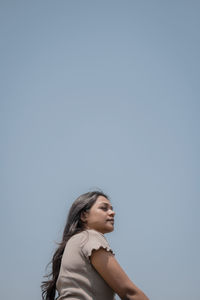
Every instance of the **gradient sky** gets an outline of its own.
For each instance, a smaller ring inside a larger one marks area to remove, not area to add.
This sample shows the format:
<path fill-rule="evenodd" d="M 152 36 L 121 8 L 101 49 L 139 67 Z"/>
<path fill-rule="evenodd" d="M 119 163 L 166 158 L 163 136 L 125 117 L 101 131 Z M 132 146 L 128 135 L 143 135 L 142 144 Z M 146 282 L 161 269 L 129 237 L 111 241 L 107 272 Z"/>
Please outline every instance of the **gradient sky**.
<path fill-rule="evenodd" d="M 200 58 L 200 1 L 117 1 L 94 1 L 40 0 L 28 1 L 0 0 L 1 59 L 0 76 L 1 87 L 0 91 L 1 161 L 0 175 L 1 207 L 0 213 L 1 231 L 1 298 L 5 300 L 15 299 L 26 300 L 40 299 L 40 283 L 56 246 L 55 242 L 60 241 L 68 210 L 72 202 L 82 193 L 99 188 L 109 195 L 116 212 L 115 231 L 106 236 L 118 260 L 129 276 L 152 300 L 200 300 L 200 259 L 199 183 L 200 157 L 199 121 L 200 103 Z"/>

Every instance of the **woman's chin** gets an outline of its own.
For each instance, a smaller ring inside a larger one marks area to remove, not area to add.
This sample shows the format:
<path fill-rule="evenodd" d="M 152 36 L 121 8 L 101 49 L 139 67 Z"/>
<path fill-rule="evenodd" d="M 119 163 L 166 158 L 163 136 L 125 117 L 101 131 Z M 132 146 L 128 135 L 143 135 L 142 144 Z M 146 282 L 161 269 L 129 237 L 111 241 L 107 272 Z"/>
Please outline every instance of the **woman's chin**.
<path fill-rule="evenodd" d="M 114 225 L 110 225 L 108 227 L 107 225 L 106 231 L 107 229 L 107 233 L 114 231 Z"/>

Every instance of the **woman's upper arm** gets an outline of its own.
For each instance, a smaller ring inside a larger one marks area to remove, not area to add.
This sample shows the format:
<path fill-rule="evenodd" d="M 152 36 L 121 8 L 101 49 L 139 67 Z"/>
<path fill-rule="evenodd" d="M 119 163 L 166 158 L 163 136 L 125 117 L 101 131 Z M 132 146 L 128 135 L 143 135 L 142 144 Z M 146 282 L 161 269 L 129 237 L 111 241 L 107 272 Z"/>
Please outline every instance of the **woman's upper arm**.
<path fill-rule="evenodd" d="M 126 274 L 121 267 L 117 261 L 112 253 L 100 248 L 100 249 L 92 252 L 91 258 L 91 262 L 93 266 L 97 271 L 103 278 L 107 283 L 120 297 L 120 298 L 124 298 L 128 296 L 126 295 L 143 294 L 144 296 L 145 297 L 140 299 L 148 299 L 137 286 L 133 284 L 133 283 Z"/>

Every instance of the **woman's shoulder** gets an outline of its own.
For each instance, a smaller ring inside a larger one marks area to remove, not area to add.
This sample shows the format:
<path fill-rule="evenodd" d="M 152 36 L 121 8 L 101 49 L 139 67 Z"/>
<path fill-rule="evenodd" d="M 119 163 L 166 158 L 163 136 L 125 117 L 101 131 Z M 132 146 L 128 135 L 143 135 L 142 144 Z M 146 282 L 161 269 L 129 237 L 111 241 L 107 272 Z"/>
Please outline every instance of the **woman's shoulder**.
<path fill-rule="evenodd" d="M 87 229 L 83 231 L 82 234 L 86 239 L 85 241 L 87 242 L 92 241 L 100 241 L 108 243 L 106 238 L 103 233 L 100 232 L 94 229 Z"/>
<path fill-rule="evenodd" d="M 75 234 L 69 238 L 68 243 L 70 243 L 83 240 L 87 237 L 87 234 L 85 230 L 80 232 L 79 232 Z"/>
<path fill-rule="evenodd" d="M 94 229 L 86 229 L 80 232 L 75 235 L 74 236 L 74 237 L 79 238 L 86 238 L 90 239 L 94 238 L 105 239 L 106 241 L 105 235 L 100 232 Z"/>
<path fill-rule="evenodd" d="M 99 236 L 105 238 L 104 234 L 94 229 L 87 229 L 85 230 L 86 234 L 87 234 L 91 236 Z"/>
<path fill-rule="evenodd" d="M 86 229 L 80 232 L 75 234 L 69 239 L 70 241 L 84 238 L 93 238 L 93 237 L 106 239 L 104 235 L 100 232 L 94 229 Z"/>
<path fill-rule="evenodd" d="M 80 244 L 80 246 L 82 246 L 90 240 L 97 239 L 104 239 L 104 238 L 103 234 L 95 230 L 91 229 L 87 229 L 85 230 L 84 230 L 75 234 L 69 239 L 67 244 Z"/>
<path fill-rule="evenodd" d="M 86 257 L 90 257 L 92 253 L 93 250 L 98 250 L 101 248 L 102 248 L 113 253 L 114 254 L 108 243 L 108 242 L 105 237 L 102 233 L 92 229 L 88 229 L 90 230 L 86 230 L 86 235 L 87 235 L 86 239 L 82 245 L 82 250 Z"/>
<path fill-rule="evenodd" d="M 107 251 L 114 253 L 110 247 L 104 235 L 100 232 L 93 229 L 87 229 L 77 233 L 70 238 L 67 243 L 66 248 L 71 251 L 77 251 L 77 249 L 79 249 L 78 251 L 81 251 L 88 259 L 91 255 L 93 250 L 97 250 L 101 248 L 105 249 Z"/>

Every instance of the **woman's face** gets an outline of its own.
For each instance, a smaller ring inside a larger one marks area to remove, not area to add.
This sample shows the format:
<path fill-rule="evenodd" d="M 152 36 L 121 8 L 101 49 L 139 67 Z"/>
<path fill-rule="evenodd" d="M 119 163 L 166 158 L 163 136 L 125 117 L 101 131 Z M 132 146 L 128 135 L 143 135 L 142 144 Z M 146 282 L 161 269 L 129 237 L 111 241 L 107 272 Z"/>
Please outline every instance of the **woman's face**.
<path fill-rule="evenodd" d="M 103 196 L 98 196 L 97 200 L 96 201 L 90 209 L 89 212 L 86 212 L 84 218 L 85 223 L 86 221 L 86 228 L 89 229 L 94 229 L 104 234 L 105 233 L 112 232 L 114 229 L 114 219 L 115 213 L 111 204 L 109 200 Z"/>

